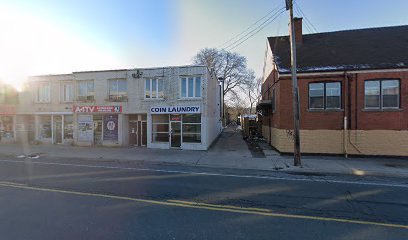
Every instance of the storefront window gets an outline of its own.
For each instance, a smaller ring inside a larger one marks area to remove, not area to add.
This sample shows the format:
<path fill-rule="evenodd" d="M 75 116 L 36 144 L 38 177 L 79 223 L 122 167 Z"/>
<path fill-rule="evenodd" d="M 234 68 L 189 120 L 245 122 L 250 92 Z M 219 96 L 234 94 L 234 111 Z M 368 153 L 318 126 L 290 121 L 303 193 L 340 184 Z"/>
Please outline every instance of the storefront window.
<path fill-rule="evenodd" d="M 52 136 L 52 131 L 51 116 L 40 116 L 40 125 L 39 123 L 40 130 L 39 128 L 40 139 L 44 139 L 51 138 Z"/>
<path fill-rule="evenodd" d="M 14 137 L 13 124 L 13 118 L 10 116 L 0 116 L 0 134 L 1 134 L 3 138 L 12 138 Z"/>
<path fill-rule="evenodd" d="M 200 143 L 201 141 L 201 114 L 184 114 L 183 117 L 182 131 L 183 137 L 183 142 L 190 143 Z"/>
<path fill-rule="evenodd" d="M 67 116 L 64 116 L 64 139 L 73 139 L 73 116 L 71 115 Z"/>
<path fill-rule="evenodd" d="M 118 139 L 118 115 L 105 115 L 103 119 L 103 140 L 117 141 Z"/>
<path fill-rule="evenodd" d="M 152 115 L 152 142 L 169 142 L 169 116 L 167 115 Z"/>

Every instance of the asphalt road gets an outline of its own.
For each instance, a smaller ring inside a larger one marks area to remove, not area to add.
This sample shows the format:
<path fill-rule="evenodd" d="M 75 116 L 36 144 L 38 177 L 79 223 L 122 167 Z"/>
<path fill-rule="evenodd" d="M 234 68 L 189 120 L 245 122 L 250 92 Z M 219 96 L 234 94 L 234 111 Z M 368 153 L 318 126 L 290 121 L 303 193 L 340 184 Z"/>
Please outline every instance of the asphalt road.
<path fill-rule="evenodd" d="M 79 159 L 48 159 L 0 159 L 0 239 L 348 239 L 408 239 L 408 183 L 404 180 L 347 178 L 343 177 L 295 176 L 243 171 L 200 169 L 195 169 L 174 165 L 149 165 L 141 163 L 99 161 L 87 161 Z"/>

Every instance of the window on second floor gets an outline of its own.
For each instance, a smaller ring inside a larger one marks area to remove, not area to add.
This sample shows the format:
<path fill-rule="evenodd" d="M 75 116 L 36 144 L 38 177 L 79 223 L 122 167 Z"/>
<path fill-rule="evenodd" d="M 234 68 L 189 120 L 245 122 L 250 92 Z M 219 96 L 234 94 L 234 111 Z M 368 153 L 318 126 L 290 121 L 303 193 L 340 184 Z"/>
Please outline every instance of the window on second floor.
<path fill-rule="evenodd" d="M 35 85 L 34 100 L 37 103 L 47 103 L 51 102 L 50 83 L 48 82 L 44 82 L 42 83 L 38 83 Z"/>
<path fill-rule="evenodd" d="M 95 96 L 94 87 L 94 81 L 92 80 L 88 80 L 90 81 L 79 81 L 78 84 L 78 100 L 81 101 L 94 101 L 94 94 Z"/>
<path fill-rule="evenodd" d="M 400 96 L 399 98 L 400 90 L 400 84 L 399 80 L 367 80 L 364 85 L 365 91 L 365 109 L 395 109 L 401 107 L 399 106 Z"/>
<path fill-rule="evenodd" d="M 145 79 L 145 99 L 160 99 L 164 97 L 164 80 L 162 79 Z"/>
<path fill-rule="evenodd" d="M 341 82 L 324 82 L 322 83 L 309 83 L 309 109 L 341 109 Z"/>
<path fill-rule="evenodd" d="M 108 91 L 109 101 L 126 101 L 127 99 L 127 80 L 125 79 L 112 79 L 110 80 L 109 81 L 109 89 Z"/>
<path fill-rule="evenodd" d="M 64 82 L 62 83 L 61 84 L 61 98 L 62 102 L 73 102 L 74 98 L 74 92 L 73 83 L 71 82 Z"/>
<path fill-rule="evenodd" d="M 196 98 L 201 97 L 201 77 L 182 77 L 181 80 L 181 97 L 184 98 Z"/>

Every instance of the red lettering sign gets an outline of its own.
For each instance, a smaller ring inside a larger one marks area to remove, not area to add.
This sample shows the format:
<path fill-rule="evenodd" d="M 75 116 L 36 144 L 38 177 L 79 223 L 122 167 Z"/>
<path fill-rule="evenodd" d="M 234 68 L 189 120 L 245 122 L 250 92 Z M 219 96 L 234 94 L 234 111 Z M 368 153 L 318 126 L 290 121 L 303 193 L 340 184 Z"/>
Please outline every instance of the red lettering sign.
<path fill-rule="evenodd" d="M 76 113 L 121 113 L 122 111 L 122 106 L 74 106 L 73 108 L 73 112 Z"/>

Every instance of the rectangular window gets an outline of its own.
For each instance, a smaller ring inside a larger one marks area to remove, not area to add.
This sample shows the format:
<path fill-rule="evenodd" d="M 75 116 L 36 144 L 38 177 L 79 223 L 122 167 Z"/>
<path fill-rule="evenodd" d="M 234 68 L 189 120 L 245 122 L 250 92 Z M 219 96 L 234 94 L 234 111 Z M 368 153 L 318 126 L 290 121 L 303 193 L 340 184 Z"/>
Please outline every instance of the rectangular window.
<path fill-rule="evenodd" d="M 312 109 L 324 109 L 324 83 L 313 83 L 309 84 L 309 108 Z"/>
<path fill-rule="evenodd" d="M 42 83 L 38 83 L 36 86 L 35 97 L 35 102 L 40 103 L 48 103 L 51 101 L 50 90 L 50 83 L 46 82 Z"/>
<path fill-rule="evenodd" d="M 309 83 L 309 109 L 341 109 L 341 82 L 326 82 L 324 83 Z"/>
<path fill-rule="evenodd" d="M 188 97 L 194 97 L 194 78 L 188 78 Z"/>
<path fill-rule="evenodd" d="M 337 109 L 341 108 L 341 86 L 340 82 L 334 82 L 330 83 L 326 83 L 325 85 L 326 89 L 326 102 L 325 100 L 326 105 L 326 109 Z"/>
<path fill-rule="evenodd" d="M 146 79 L 145 82 L 145 98 L 148 99 L 160 99 L 164 98 L 164 80 L 162 79 Z"/>
<path fill-rule="evenodd" d="M 369 80 L 365 82 L 365 108 L 370 109 L 376 109 L 399 108 L 399 100 L 400 84 L 399 80 Z"/>
<path fill-rule="evenodd" d="M 187 97 L 187 80 L 186 78 L 182 78 L 181 81 L 181 96 L 183 97 Z"/>
<path fill-rule="evenodd" d="M 52 137 L 52 123 L 51 125 L 52 120 L 50 115 L 46 115 L 48 116 L 40 116 L 39 119 L 39 126 L 38 124 L 39 130 L 39 138 L 42 139 L 48 139 Z"/>
<path fill-rule="evenodd" d="M 3 138 L 9 139 L 14 137 L 14 120 L 12 116 L 0 116 L 0 128 L 2 132 L 0 132 L 1 133 Z"/>
<path fill-rule="evenodd" d="M 182 134 L 183 140 L 181 141 L 188 143 L 201 143 L 201 114 L 186 114 L 182 115 Z"/>
<path fill-rule="evenodd" d="M 201 97 L 201 77 L 187 77 L 189 78 L 184 77 L 182 78 L 181 79 L 181 97 L 184 98 L 194 98 Z"/>
<path fill-rule="evenodd" d="M 127 80 L 125 79 L 112 79 L 110 80 L 109 81 L 109 93 L 108 91 L 109 97 L 109 101 L 127 101 Z"/>
<path fill-rule="evenodd" d="M 169 142 L 169 115 L 152 115 L 152 142 Z"/>
<path fill-rule="evenodd" d="M 73 95 L 74 97 L 73 90 L 73 83 L 71 82 L 67 83 L 62 83 L 61 91 L 62 101 L 65 102 L 73 102 Z"/>
<path fill-rule="evenodd" d="M 94 87 L 94 81 L 92 80 L 88 81 L 79 81 L 78 88 L 78 100 L 81 101 L 94 101 L 94 94 L 95 96 Z"/>
<path fill-rule="evenodd" d="M 385 81 L 381 81 L 381 86 L 382 92 L 381 90 L 382 98 L 382 108 L 399 108 L 399 81 L 397 80 L 383 80 Z"/>
<path fill-rule="evenodd" d="M 201 77 L 196 77 L 195 82 L 195 96 L 197 97 L 201 97 Z"/>

